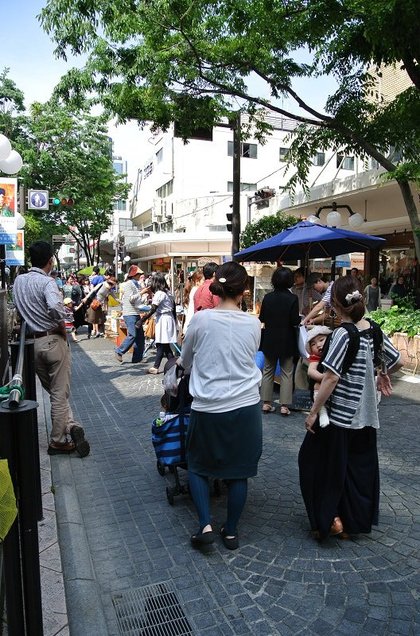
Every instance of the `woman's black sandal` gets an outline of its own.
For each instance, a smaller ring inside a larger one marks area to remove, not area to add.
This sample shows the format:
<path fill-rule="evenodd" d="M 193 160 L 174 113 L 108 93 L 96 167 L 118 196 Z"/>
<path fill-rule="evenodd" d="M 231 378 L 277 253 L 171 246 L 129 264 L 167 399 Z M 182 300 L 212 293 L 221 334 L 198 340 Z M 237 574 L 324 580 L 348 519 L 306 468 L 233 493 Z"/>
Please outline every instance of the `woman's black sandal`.
<path fill-rule="evenodd" d="M 235 550 L 239 548 L 239 540 L 237 535 L 229 538 L 226 536 L 227 534 L 224 528 L 221 528 L 220 533 L 225 547 L 230 550 Z"/>
<path fill-rule="evenodd" d="M 192 535 L 190 539 L 192 546 L 197 547 L 209 545 L 213 543 L 215 539 L 215 535 L 214 531 L 209 531 L 204 533 L 199 530 L 196 534 Z"/>

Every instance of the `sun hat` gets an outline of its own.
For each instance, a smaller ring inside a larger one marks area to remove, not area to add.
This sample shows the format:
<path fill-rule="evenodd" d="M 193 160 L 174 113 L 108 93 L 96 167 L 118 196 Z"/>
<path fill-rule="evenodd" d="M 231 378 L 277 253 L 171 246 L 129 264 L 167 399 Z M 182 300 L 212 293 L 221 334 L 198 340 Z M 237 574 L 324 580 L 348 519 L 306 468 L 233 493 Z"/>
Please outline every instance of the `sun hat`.
<path fill-rule="evenodd" d="M 127 276 L 131 278 L 137 275 L 144 274 L 144 273 L 137 265 L 133 264 L 134 265 L 131 265 L 128 271 L 128 272 Z"/>
<path fill-rule="evenodd" d="M 72 304 L 73 302 L 71 298 L 68 297 L 63 300 L 63 304 L 67 305 L 68 304 Z"/>
<path fill-rule="evenodd" d="M 320 335 L 328 335 L 332 333 L 331 329 L 325 326 L 319 325 L 321 326 L 316 326 L 310 330 L 308 332 L 306 344 L 306 349 L 310 354 L 310 349 L 311 343 L 313 339 Z"/>

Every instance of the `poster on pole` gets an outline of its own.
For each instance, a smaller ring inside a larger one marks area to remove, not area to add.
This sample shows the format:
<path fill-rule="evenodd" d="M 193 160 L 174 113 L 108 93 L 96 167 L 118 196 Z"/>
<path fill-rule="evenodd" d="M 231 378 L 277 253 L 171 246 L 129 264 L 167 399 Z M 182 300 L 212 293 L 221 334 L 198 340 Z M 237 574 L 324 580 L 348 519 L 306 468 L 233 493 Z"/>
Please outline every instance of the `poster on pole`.
<path fill-rule="evenodd" d="M 4 177 L 0 176 L 0 244 L 6 245 L 9 244 L 14 244 L 16 240 L 17 224 L 16 212 L 17 208 L 17 179 Z"/>
<path fill-rule="evenodd" d="M 16 235 L 16 239 L 15 243 L 6 245 L 6 266 L 17 266 L 24 265 L 25 261 L 24 248 L 24 230 L 17 230 Z"/>

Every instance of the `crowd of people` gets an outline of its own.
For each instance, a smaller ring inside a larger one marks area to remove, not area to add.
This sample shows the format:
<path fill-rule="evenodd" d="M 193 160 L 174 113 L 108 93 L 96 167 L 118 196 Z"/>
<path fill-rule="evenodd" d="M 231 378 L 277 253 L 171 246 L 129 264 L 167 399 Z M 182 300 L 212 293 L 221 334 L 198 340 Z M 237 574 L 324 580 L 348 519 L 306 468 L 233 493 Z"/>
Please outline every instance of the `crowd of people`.
<path fill-rule="evenodd" d="M 227 485 L 227 514 L 219 534 L 226 548 L 234 551 L 239 545 L 238 525 L 247 497 L 248 479 L 257 475 L 262 448 L 262 414 L 275 412 L 273 385 L 276 364 L 280 362 L 279 415 L 286 417 L 291 414 L 295 369 L 299 356 L 296 333 L 300 324 L 307 327 L 308 376 L 314 401 L 305 422 L 307 432 L 298 455 L 300 486 L 311 529 L 317 538 L 370 532 L 372 524 L 378 523 L 379 481 L 376 434 L 379 427 L 377 394 L 391 394 L 390 374 L 399 368 L 399 353 L 378 326 L 366 319 L 366 311 L 380 300 L 376 279 L 364 290 L 357 270 L 328 284 L 315 272 L 306 281 L 302 271 L 279 267 L 272 274 L 273 291 L 265 294 L 258 317 L 244 310 L 243 299 L 249 285 L 246 269 L 236 262 L 208 263 L 189 278 L 184 287 L 184 318 L 181 355 L 175 360 L 181 372 L 188 375 L 192 400 L 186 447 L 190 491 L 198 514 L 198 530 L 190 537 L 193 547 L 209 546 L 215 539 L 210 510 L 209 479 L 222 479 Z M 30 247 L 32 269 L 15 280 L 14 293 L 17 310 L 26 321 L 35 340 L 36 369 L 44 387 L 50 393 L 53 425 L 49 447 L 51 455 L 76 451 L 83 457 L 90 452 L 82 425 L 74 421 L 69 402 L 71 363 L 66 333 L 77 329 L 76 312 L 86 310 L 93 334 L 100 335 L 106 299 L 117 292 L 113 271 L 96 272 L 89 282 L 70 276 L 60 285 L 52 269 L 52 252 L 48 243 L 38 242 Z M 156 273 L 148 279 L 139 267 L 132 264 L 120 291 L 123 318 L 127 328 L 127 337 L 114 351 L 119 363 L 132 346 L 132 362 L 142 361 L 145 341 L 143 326 L 154 319 L 156 358 L 148 373 L 159 374 L 163 358 L 174 359 L 174 345 L 179 338 L 175 299 L 164 274 Z M 327 312 L 333 311 L 337 328 L 331 329 L 322 324 Z M 255 363 L 258 350 L 265 354 L 262 374 Z"/>

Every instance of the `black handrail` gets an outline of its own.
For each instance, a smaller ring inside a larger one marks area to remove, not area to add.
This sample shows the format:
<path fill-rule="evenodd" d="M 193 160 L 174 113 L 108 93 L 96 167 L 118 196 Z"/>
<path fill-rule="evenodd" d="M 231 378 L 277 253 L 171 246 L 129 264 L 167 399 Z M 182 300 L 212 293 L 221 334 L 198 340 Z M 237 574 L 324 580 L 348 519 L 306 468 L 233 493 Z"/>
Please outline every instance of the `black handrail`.
<path fill-rule="evenodd" d="M 10 383 L 11 388 L 8 399 L 8 404 L 11 409 L 18 408 L 23 394 L 23 372 L 25 348 L 26 325 L 25 321 L 22 320 L 20 331 L 19 349 L 18 352 L 15 373 Z"/>

